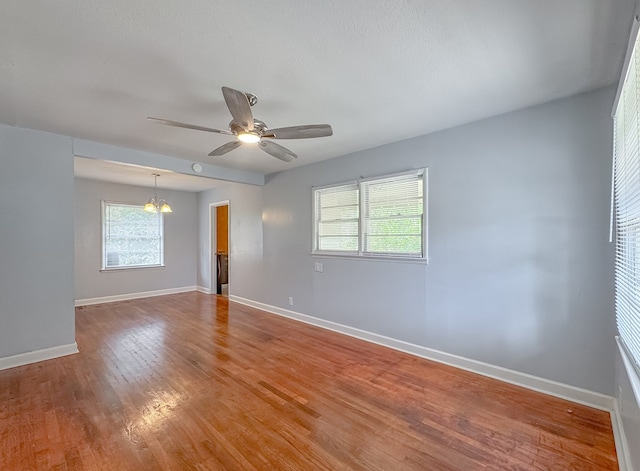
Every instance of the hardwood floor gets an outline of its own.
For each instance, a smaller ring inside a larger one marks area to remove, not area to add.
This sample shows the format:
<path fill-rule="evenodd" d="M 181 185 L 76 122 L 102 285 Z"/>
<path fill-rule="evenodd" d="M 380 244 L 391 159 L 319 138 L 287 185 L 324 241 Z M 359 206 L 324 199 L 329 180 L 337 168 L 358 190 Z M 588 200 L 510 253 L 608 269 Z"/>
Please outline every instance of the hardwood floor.
<path fill-rule="evenodd" d="M 266 313 L 213 296 L 195 292 L 76 308 L 79 354 L 0 372 L 0 470 L 344 470 L 603 470 L 618 469 L 609 414 Z"/>

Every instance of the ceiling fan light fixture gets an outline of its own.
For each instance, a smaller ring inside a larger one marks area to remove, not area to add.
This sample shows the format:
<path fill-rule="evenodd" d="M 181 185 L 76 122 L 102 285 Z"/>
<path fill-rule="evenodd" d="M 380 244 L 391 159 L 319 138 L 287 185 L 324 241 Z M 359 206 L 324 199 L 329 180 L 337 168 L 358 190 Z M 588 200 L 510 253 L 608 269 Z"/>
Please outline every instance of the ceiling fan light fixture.
<path fill-rule="evenodd" d="M 260 141 L 261 139 L 259 135 L 255 133 L 247 132 L 242 132 L 244 133 L 239 133 L 237 136 L 240 141 L 244 143 L 256 143 Z"/>

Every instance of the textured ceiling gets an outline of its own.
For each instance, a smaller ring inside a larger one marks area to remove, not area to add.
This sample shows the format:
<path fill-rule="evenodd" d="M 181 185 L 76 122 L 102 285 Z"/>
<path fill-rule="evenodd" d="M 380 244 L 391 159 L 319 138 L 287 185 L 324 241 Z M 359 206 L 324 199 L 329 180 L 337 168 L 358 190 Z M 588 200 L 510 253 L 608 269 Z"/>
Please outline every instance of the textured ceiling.
<path fill-rule="evenodd" d="M 415 0 L 293 1 L 149 0 L 58 0 L 3 0 L 0 16 L 0 123 L 54 132 L 89 140 L 263 173 L 269 173 L 388 143 L 585 91 L 618 81 L 633 13 L 633 0 Z M 207 153 L 230 139 L 226 136 L 163 126 L 146 121 L 145 116 L 156 116 L 225 130 L 230 118 L 221 94 L 223 84 L 256 95 L 259 99 L 253 114 L 272 128 L 300 124 L 331 123 L 335 133 L 331 138 L 278 141 L 300 155 L 297 161 L 288 165 L 247 145 L 222 157 L 208 158 Z"/>

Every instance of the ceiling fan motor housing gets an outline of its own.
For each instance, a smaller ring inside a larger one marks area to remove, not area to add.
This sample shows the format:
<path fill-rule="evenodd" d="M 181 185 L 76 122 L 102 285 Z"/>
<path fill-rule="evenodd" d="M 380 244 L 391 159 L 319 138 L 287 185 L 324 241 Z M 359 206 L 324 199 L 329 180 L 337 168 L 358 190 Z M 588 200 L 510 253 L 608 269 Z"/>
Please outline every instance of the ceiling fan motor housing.
<path fill-rule="evenodd" d="M 268 130 L 267 125 L 262 121 L 254 118 L 254 132 L 261 136 Z M 245 132 L 244 129 L 233 120 L 229 124 L 229 128 L 233 133 L 237 135 Z"/>

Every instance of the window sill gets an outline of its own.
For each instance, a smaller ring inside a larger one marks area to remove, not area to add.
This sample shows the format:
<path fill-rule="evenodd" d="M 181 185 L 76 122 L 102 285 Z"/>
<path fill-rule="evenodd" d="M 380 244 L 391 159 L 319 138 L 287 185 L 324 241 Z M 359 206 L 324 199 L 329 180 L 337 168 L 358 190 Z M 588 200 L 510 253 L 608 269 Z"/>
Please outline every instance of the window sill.
<path fill-rule="evenodd" d="M 636 399 L 636 403 L 640 406 L 640 376 L 635 368 L 632 360 L 629 356 L 625 347 L 622 343 L 620 337 L 616 335 L 616 341 L 618 345 L 619 351 L 622 358 L 627 375 Z"/>
<path fill-rule="evenodd" d="M 429 259 L 427 258 L 392 256 L 376 255 L 378 256 L 368 255 L 346 254 L 331 253 L 317 252 L 313 252 L 309 255 L 316 258 L 329 258 L 365 261 L 388 262 L 401 263 L 418 264 L 429 265 Z"/>
<path fill-rule="evenodd" d="M 137 266 L 117 267 L 101 268 L 100 271 L 103 272 L 113 272 L 117 271 L 130 270 L 156 268 L 165 268 L 164 264 L 160 265 L 155 265 Z"/>

